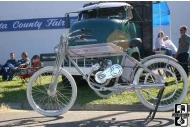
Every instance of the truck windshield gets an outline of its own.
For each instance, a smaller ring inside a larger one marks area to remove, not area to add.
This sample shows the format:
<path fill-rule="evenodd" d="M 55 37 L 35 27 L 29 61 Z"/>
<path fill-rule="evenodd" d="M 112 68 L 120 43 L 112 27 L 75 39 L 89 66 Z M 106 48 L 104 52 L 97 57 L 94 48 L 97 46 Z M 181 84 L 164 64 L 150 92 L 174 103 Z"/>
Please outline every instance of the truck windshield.
<path fill-rule="evenodd" d="M 79 20 L 89 19 L 96 18 L 113 18 L 122 19 L 126 18 L 125 7 L 117 7 L 113 8 L 102 8 L 94 10 L 86 10 L 80 13 L 79 16 L 80 17 Z"/>

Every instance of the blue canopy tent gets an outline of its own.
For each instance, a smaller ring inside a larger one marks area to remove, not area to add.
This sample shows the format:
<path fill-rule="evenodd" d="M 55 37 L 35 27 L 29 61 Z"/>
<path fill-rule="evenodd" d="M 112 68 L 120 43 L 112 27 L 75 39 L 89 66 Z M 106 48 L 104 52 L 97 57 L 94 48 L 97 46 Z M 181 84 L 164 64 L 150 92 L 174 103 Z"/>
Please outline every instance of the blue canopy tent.
<path fill-rule="evenodd" d="M 157 1 L 153 2 L 153 26 L 169 26 L 170 24 L 170 12 L 169 8 L 167 4 L 167 2 L 163 1 Z"/>
<path fill-rule="evenodd" d="M 170 14 L 170 10 L 167 4 L 167 2 L 163 1 L 154 1 L 152 5 L 153 11 L 153 23 L 152 21 L 153 27 L 159 27 L 161 32 L 162 25 L 163 26 L 169 26 L 170 38 L 171 39 L 172 39 L 171 34 L 171 23 Z"/>
<path fill-rule="evenodd" d="M 171 23 L 170 14 L 170 10 L 168 6 L 166 1 L 154 1 L 153 4 L 153 27 L 160 27 L 161 30 L 161 26 L 169 26 L 170 32 L 170 39 L 172 38 L 171 35 Z"/>

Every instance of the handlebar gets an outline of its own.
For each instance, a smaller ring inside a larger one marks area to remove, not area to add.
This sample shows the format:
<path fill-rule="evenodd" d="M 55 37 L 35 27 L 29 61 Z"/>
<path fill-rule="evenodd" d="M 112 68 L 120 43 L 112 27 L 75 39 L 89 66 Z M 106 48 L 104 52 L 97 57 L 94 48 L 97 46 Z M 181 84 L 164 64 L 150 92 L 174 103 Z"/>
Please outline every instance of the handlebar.
<path fill-rule="evenodd" d="M 94 30 L 92 29 L 86 29 L 85 28 L 81 29 L 82 34 L 83 33 L 88 32 L 92 32 Z"/>
<path fill-rule="evenodd" d="M 94 30 L 90 29 L 86 29 L 82 28 L 83 29 L 79 29 L 72 32 L 67 35 L 64 34 L 64 32 L 61 36 L 60 43 L 66 43 L 69 41 L 67 40 L 72 40 L 76 38 L 83 40 L 87 40 L 84 38 L 88 38 L 92 37 L 92 35 L 88 35 L 84 34 L 86 32 L 91 32 Z M 72 35 L 78 32 L 81 32 L 82 34 L 81 35 L 71 36 Z"/>
<path fill-rule="evenodd" d="M 86 33 L 86 32 L 92 32 L 93 30 L 92 29 L 85 29 L 85 28 L 79 29 L 72 32 L 67 35 L 68 40 L 72 40 L 76 38 L 82 39 L 82 40 L 86 38 L 89 38 L 92 37 L 92 35 L 87 35 L 83 33 Z M 81 32 L 82 33 L 82 35 L 70 36 L 76 33 Z M 71 37 L 70 37 L 71 36 Z"/>
<path fill-rule="evenodd" d="M 76 30 L 72 32 L 67 35 L 67 37 L 68 37 L 73 34 L 81 31 L 82 30 Z"/>
<path fill-rule="evenodd" d="M 84 33 L 88 32 L 92 32 L 93 30 L 92 29 L 88 29 L 82 28 L 83 29 L 79 29 L 72 32 L 67 35 L 68 38 L 69 36 L 74 34 L 78 32 Z"/>
<path fill-rule="evenodd" d="M 91 36 L 93 35 L 81 35 L 80 39 L 89 38 L 93 37 Z"/>
<path fill-rule="evenodd" d="M 70 40 L 77 38 L 82 39 L 93 37 L 91 36 L 93 35 L 87 35 L 81 34 L 83 35 L 78 35 L 70 37 L 67 38 Z"/>

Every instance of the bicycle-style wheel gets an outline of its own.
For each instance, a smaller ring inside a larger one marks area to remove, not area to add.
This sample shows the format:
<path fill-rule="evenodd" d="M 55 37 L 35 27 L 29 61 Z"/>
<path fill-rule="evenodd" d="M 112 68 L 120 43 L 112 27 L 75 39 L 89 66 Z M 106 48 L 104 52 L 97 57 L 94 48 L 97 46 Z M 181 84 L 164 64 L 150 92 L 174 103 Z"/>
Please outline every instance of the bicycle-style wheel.
<path fill-rule="evenodd" d="M 165 82 L 165 89 L 159 105 L 158 107 L 158 111 L 165 111 L 170 110 L 174 108 L 174 104 L 182 102 L 186 95 L 188 90 L 188 81 L 187 76 L 183 68 L 177 63 L 171 60 L 169 60 L 165 58 L 154 58 L 144 63 L 145 67 L 146 66 L 153 72 L 160 75 L 163 79 L 163 82 Z M 138 97 L 142 104 L 151 109 L 155 109 L 155 103 L 157 100 L 157 95 L 160 89 L 156 88 L 142 89 L 144 88 L 140 89 L 136 89 L 137 98 Z M 147 72 L 142 68 L 139 68 L 136 73 L 134 78 L 134 82 L 138 84 L 142 84 L 155 83 L 157 82 L 157 80 L 151 73 Z"/>
<path fill-rule="evenodd" d="M 53 67 L 45 67 L 36 72 L 30 79 L 27 88 L 27 96 L 29 103 L 34 110 L 39 113 L 46 116 L 58 116 L 68 111 L 73 105 L 76 99 L 77 95 L 77 89 L 76 84 L 73 78 L 68 72 L 63 69 L 59 69 L 57 76 L 58 76 L 56 84 L 56 89 L 50 89 L 49 85 L 50 86 L 52 85 L 51 80 L 53 75 L 54 69 Z"/>

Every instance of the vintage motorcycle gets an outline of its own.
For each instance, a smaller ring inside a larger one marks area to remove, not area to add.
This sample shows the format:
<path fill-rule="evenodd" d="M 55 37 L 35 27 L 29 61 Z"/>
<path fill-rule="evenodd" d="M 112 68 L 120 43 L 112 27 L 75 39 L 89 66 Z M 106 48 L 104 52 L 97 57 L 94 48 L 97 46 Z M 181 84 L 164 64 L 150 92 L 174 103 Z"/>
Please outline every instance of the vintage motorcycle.
<path fill-rule="evenodd" d="M 77 96 L 77 86 L 75 81 L 71 74 L 64 69 L 64 63 L 71 63 L 87 82 L 91 89 L 93 89 L 101 98 L 107 98 L 112 95 L 121 93 L 128 90 L 134 90 L 141 103 L 153 110 L 156 106 L 155 101 L 158 100 L 157 95 L 160 89 L 165 88 L 164 92 L 157 107 L 158 111 L 166 111 L 174 108 L 174 104 L 182 102 L 186 95 L 188 90 L 188 81 L 187 76 L 184 70 L 174 58 L 160 54 L 147 57 L 139 61 L 134 58 L 129 56 L 125 51 L 126 49 L 135 47 L 142 43 L 138 38 L 130 40 L 119 40 L 108 43 L 74 46 L 68 46 L 68 41 L 77 39 L 86 40 L 89 35 L 85 32 L 89 32 L 92 30 L 81 29 L 72 32 L 67 35 L 61 35 L 60 42 L 61 43 L 54 48 L 56 55 L 55 66 L 50 66 L 42 68 L 35 73 L 33 75 L 30 79 L 27 88 L 27 98 L 32 108 L 39 113 L 46 116 L 58 116 L 68 111 L 73 105 Z M 92 66 L 90 72 L 86 73 L 78 67 L 76 60 L 90 57 Z M 121 61 L 113 64 L 112 59 L 113 57 L 117 58 L 120 57 Z M 74 34 L 80 34 L 80 35 L 71 36 Z M 176 80 L 180 77 L 180 81 Z"/>

